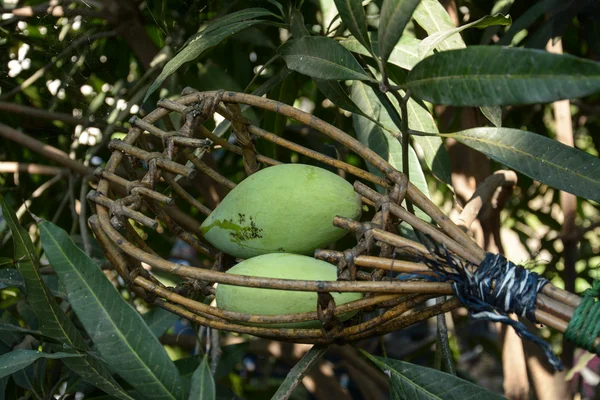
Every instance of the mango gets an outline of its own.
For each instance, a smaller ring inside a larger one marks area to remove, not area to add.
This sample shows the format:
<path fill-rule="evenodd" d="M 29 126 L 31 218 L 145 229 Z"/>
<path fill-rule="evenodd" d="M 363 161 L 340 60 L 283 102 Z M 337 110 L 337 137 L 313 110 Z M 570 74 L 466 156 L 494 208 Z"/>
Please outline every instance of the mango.
<path fill-rule="evenodd" d="M 279 252 L 312 255 L 315 249 L 325 247 L 344 236 L 346 232 L 332 225 L 333 218 L 338 215 L 357 220 L 361 214 L 361 200 L 359 195 L 355 193 L 351 184 L 339 176 L 322 168 L 299 164 L 283 164 L 266 168 L 248 177 L 230 192 L 202 224 L 200 229 L 207 241 L 219 249 L 231 255 L 241 258 L 248 258 L 263 254 Z"/>
<path fill-rule="evenodd" d="M 224 310 L 253 314 L 274 315 L 314 312 L 317 310 L 317 293 L 271 289 L 266 289 L 218 284 L 216 290 L 216 303 L 218 307 Z M 337 268 L 329 263 L 306 256 L 293 254 L 273 253 L 250 258 L 229 269 L 226 273 L 260 277 L 303 280 L 337 281 Z M 318 328 L 322 325 L 319 320 L 294 323 L 268 324 L 255 324 L 261 326 L 273 328 Z M 341 293 L 331 292 L 337 306 L 363 297 L 362 293 L 345 292 Z M 357 311 L 342 314 L 338 317 L 342 322 L 355 315 Z"/>

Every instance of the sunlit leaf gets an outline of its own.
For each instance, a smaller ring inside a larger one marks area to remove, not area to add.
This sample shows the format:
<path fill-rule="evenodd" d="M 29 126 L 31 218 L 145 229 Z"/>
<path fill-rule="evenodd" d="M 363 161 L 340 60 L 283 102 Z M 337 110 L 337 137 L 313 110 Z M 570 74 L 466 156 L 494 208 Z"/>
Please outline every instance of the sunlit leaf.
<path fill-rule="evenodd" d="M 185 397 L 185 390 L 177 370 L 162 346 L 144 322 L 140 314 L 128 304 L 91 259 L 79 248 L 74 243 L 65 231 L 48 221 L 41 221 L 39 226 L 43 247 L 50 262 L 67 290 L 69 302 L 94 343 L 97 350 L 110 367 L 147 399 L 181 399 Z"/>
<path fill-rule="evenodd" d="M 378 154 L 395 168 L 402 171 L 402 146 L 399 140 L 376 124 L 354 113 L 353 118 L 353 123 L 357 138 L 362 143 Z M 379 100 L 372 88 L 360 82 L 353 82 L 351 97 L 359 107 L 379 121 L 382 125 L 390 130 L 398 132 L 398 129 L 392 118 Z M 410 180 L 416 186 L 429 198 L 429 193 L 427 183 L 420 164 L 416 155 L 412 147 L 409 147 L 409 154 Z M 380 175 L 382 174 L 373 166 L 367 165 L 371 172 Z M 418 209 L 416 211 L 420 217 L 427 219 L 428 217 Z"/>
<path fill-rule="evenodd" d="M 326 37 L 305 37 L 298 39 L 289 41 L 283 44 L 277 51 L 285 61 L 289 69 L 296 71 L 314 78 L 337 80 L 373 80 L 364 70 L 358 62 L 346 48 L 334 40 Z"/>
<path fill-rule="evenodd" d="M 422 0 L 421 2 L 414 12 L 413 16 L 416 21 L 430 36 L 439 32 L 451 30 L 456 28 L 455 24 L 442 4 L 437 0 Z M 443 51 L 467 47 L 459 34 L 453 34 L 438 44 L 437 48 Z"/>
<path fill-rule="evenodd" d="M 430 35 L 421 42 L 418 49 L 419 55 L 421 59 L 431 54 L 436 47 L 442 42 L 451 36 L 464 30 L 470 28 L 477 28 L 482 29 L 491 26 L 497 26 L 495 25 L 503 26 L 508 25 L 512 22 L 510 16 L 505 16 L 501 14 L 483 17 L 477 20 L 459 27 L 436 32 Z"/>
<path fill-rule="evenodd" d="M 393 359 L 373 356 L 364 351 L 360 352 L 369 359 L 387 375 L 390 381 L 390 398 L 395 399 L 434 400 L 459 400 L 480 398 L 488 400 L 503 399 L 505 398 L 474 384 L 447 373 L 437 370 Z"/>
<path fill-rule="evenodd" d="M 388 62 L 409 70 L 419 62 L 418 51 L 418 46 L 421 41 L 418 39 L 408 36 L 402 36 L 399 41 L 393 49 L 388 59 Z M 350 51 L 366 56 L 372 57 L 372 53 L 367 50 L 360 42 L 353 38 L 349 38 L 341 41 L 340 43 Z M 369 34 L 372 44 L 372 51 L 375 55 L 379 56 L 378 43 L 378 36 L 374 33 Z"/>
<path fill-rule="evenodd" d="M 378 39 L 379 55 L 385 64 L 392 51 L 398 42 L 407 24 L 410 20 L 413 13 L 421 0 L 384 0 L 383 4 L 381 8 Z"/>
<path fill-rule="evenodd" d="M 484 115 L 493 125 L 497 127 L 501 127 L 502 125 L 502 111 L 501 107 L 497 106 L 481 106 L 480 109 Z"/>
<path fill-rule="evenodd" d="M 453 138 L 460 142 L 485 154 L 495 160 L 534 179 L 553 187 L 573 194 L 578 196 L 600 202 L 600 159 L 587 153 L 534 133 L 511 128 L 476 128 L 445 135 L 444 136 Z"/>

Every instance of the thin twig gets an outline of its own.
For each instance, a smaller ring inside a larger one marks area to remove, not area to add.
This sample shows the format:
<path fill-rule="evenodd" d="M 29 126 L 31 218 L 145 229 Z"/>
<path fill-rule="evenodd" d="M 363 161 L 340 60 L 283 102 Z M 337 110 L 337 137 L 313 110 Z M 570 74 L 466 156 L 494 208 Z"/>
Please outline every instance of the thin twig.
<path fill-rule="evenodd" d="M 304 356 L 290 371 L 282 384 L 272 398 L 272 400 L 285 400 L 289 399 L 292 393 L 309 371 L 316 365 L 326 352 L 329 346 L 322 346 L 314 345 Z"/>
<path fill-rule="evenodd" d="M 90 257 L 92 253 L 92 247 L 90 237 L 88 232 L 87 219 L 87 212 L 86 210 L 87 206 L 87 202 L 86 197 L 89 189 L 88 184 L 91 176 L 85 176 L 82 180 L 80 190 L 80 201 L 79 222 L 80 234 L 82 238 L 85 253 Z"/>

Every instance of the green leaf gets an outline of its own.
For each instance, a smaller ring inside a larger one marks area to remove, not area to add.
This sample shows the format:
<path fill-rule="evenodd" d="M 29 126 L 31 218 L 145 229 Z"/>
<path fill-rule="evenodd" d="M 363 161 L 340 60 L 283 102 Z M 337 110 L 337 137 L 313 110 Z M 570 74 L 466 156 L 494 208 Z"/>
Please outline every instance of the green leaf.
<path fill-rule="evenodd" d="M 435 48 L 442 42 L 451 36 L 464 30 L 470 28 L 477 28 L 482 29 L 491 26 L 500 25 L 502 26 L 511 24 L 511 20 L 510 16 L 505 16 L 501 14 L 497 14 L 493 16 L 485 16 L 477 20 L 459 27 L 436 32 L 430 35 L 421 42 L 418 49 L 420 59 L 424 58 L 432 53 Z"/>
<path fill-rule="evenodd" d="M 143 315 L 144 321 L 155 337 L 160 337 L 181 318 L 179 316 L 159 307 L 157 307 L 152 309 Z"/>
<path fill-rule="evenodd" d="M 461 400 L 474 398 L 491 399 L 504 399 L 504 397 L 488 391 L 474 384 L 449 374 L 433 369 L 397 360 L 373 356 L 361 350 L 361 353 L 376 365 L 390 378 L 391 388 L 390 398 L 395 399 L 436 400 Z"/>
<path fill-rule="evenodd" d="M 392 51 L 398 42 L 406 26 L 418 5 L 421 0 L 384 0 L 380 13 L 379 32 L 378 37 L 379 55 L 385 64 Z"/>
<path fill-rule="evenodd" d="M 40 331 L 45 335 L 53 338 L 62 343 L 63 349 L 73 349 L 73 352 L 84 357 L 63 359 L 64 364 L 88 382 L 109 394 L 121 399 L 132 399 L 119 385 L 110 374 L 104 365 L 95 357 L 87 354 L 88 347 L 79 331 L 60 307 L 43 281 L 39 272 L 38 259 L 33 245 L 27 232 L 20 225 L 11 207 L 5 201 L 0 195 L 0 202 L 3 214 L 12 232 L 15 251 L 14 258 L 19 261 L 17 267 L 25 283 L 27 294 L 27 300 L 37 315 L 40 322 Z"/>
<path fill-rule="evenodd" d="M 203 360 L 195 371 L 192 376 L 189 400 L 194 400 L 198 399 L 207 400 L 214 400 L 216 396 L 215 382 L 211 373 L 207 356 L 204 356 Z"/>
<path fill-rule="evenodd" d="M 418 51 L 418 46 L 421 41 L 418 39 L 408 36 L 402 36 L 397 44 L 393 49 L 388 59 L 388 63 L 394 64 L 403 68 L 409 70 L 419 62 Z M 371 52 L 364 47 L 359 41 L 353 38 L 344 39 L 340 43 L 346 48 L 351 51 L 365 56 L 372 57 L 372 54 L 379 56 L 378 43 L 378 38 L 376 34 L 372 32 L 369 34 L 372 43 Z"/>
<path fill-rule="evenodd" d="M 454 139 L 485 154 L 491 158 L 532 178 L 555 188 L 585 198 L 600 202 L 600 159 L 587 153 L 534 133 L 511 128 L 475 128 L 459 132 L 442 135 Z"/>
<path fill-rule="evenodd" d="M 180 68 L 184 63 L 194 60 L 207 50 L 217 45 L 223 40 L 244 29 L 262 22 L 262 20 L 251 20 L 239 22 L 231 23 L 221 26 L 214 25 L 207 28 L 187 43 L 185 47 L 166 64 L 159 75 L 148 89 L 143 100 L 145 102 L 149 97 L 165 80 L 168 77 Z M 227 17 L 234 16 L 232 14 Z"/>
<path fill-rule="evenodd" d="M 415 11 L 413 16 L 416 22 L 430 35 L 432 35 L 438 32 L 450 30 L 456 28 L 451 18 L 441 3 L 437 0 L 422 0 L 420 4 Z M 438 44 L 437 48 L 443 51 L 467 47 L 459 34 L 454 34 L 449 37 Z"/>
<path fill-rule="evenodd" d="M 413 135 L 412 137 L 422 150 L 425 162 L 427 166 L 437 178 L 448 185 L 451 185 L 451 174 L 450 157 L 444 145 L 441 137 L 433 136 L 421 136 Z M 427 108 L 413 99 L 409 99 L 407 105 L 409 128 L 418 131 L 432 133 L 438 133 L 438 129 L 433 117 L 427 109 Z"/>
<path fill-rule="evenodd" d="M 343 80 L 373 80 L 364 70 L 358 62 L 346 48 L 334 40 L 326 37 L 305 37 L 298 39 L 289 41 L 280 46 L 278 52 L 285 61 L 289 69 L 293 70 L 312 77 L 320 79 Z"/>
<path fill-rule="evenodd" d="M 314 345 L 289 372 L 284 381 L 273 396 L 272 400 L 287 399 L 289 398 L 294 390 L 300 383 L 304 377 L 319 361 L 326 352 L 329 346 L 322 346 Z"/>
<path fill-rule="evenodd" d="M 301 38 L 305 36 L 310 36 L 310 34 L 304 23 L 304 18 L 301 12 L 297 9 L 293 9 L 291 17 L 290 26 L 293 38 L 297 39 Z"/>
<path fill-rule="evenodd" d="M 55 339 L 45 335 L 39 330 L 29 329 L 25 328 L 5 322 L 0 320 L 0 332 L 6 332 L 1 334 L 4 335 L 9 332 L 14 333 L 27 334 L 32 336 L 40 340 L 42 340 L 48 343 L 56 343 Z"/>
<path fill-rule="evenodd" d="M 402 170 L 402 146 L 399 140 L 376 124 L 359 115 L 353 114 L 353 123 L 357 139 L 362 143 L 378 154 L 385 160 L 389 162 L 395 169 Z M 392 118 L 388 112 L 379 100 L 372 88 L 360 82 L 353 82 L 351 97 L 359 107 L 379 121 L 385 127 L 393 131 L 398 131 Z M 411 182 L 421 190 L 429 198 L 429 193 L 426 180 L 416 154 L 413 149 L 409 146 L 409 158 L 410 178 Z M 367 167 L 373 173 L 381 176 L 381 172 L 372 166 L 368 164 Z M 429 218 L 418 209 L 416 211 L 418 216 L 424 218 Z"/>
<path fill-rule="evenodd" d="M 558 100 L 584 96 L 600 91 L 600 63 L 562 54 L 553 54 L 542 50 L 493 46 L 474 46 L 463 49 L 438 53 L 423 60 L 412 69 L 407 78 L 406 85 L 413 95 L 436 104 L 445 104 L 459 106 L 477 106 L 529 104 L 551 102 Z"/>
<path fill-rule="evenodd" d="M 429 35 L 435 35 L 440 32 L 452 30 L 456 28 L 451 18 L 441 3 L 437 0 L 423 0 L 415 12 L 414 17 L 418 24 L 426 30 Z M 464 48 L 467 46 L 458 32 L 446 38 L 437 44 L 436 48 L 441 51 Z M 501 114 L 500 107 L 494 106 L 495 110 L 491 107 L 487 110 L 482 110 L 484 115 L 493 114 Z"/>
<path fill-rule="evenodd" d="M 41 221 L 39 226 L 43 247 L 49 260 L 67 291 L 70 304 L 93 341 L 96 348 L 107 364 L 144 397 L 150 399 L 181 399 L 185 397 L 185 390 L 178 372 L 162 346 L 144 322 L 141 316 L 121 297 L 119 293 L 95 264 L 83 251 L 74 244 L 66 232 L 48 221 Z"/>
<path fill-rule="evenodd" d="M 4 257 L 0 257 L 0 268 L 10 267 L 13 266 L 13 262 L 14 262 L 12 259 Z"/>
<path fill-rule="evenodd" d="M 494 126 L 498 127 L 498 128 L 502 126 L 502 111 L 501 107 L 497 106 L 481 106 L 480 109 L 484 115 Z"/>
<path fill-rule="evenodd" d="M 0 378 L 10 375 L 30 365 L 40 358 L 57 359 L 61 359 L 77 357 L 81 357 L 81 354 L 77 354 L 61 352 L 53 353 L 46 353 L 34 350 L 18 349 L 8 353 L 4 354 L 0 356 Z"/>
<path fill-rule="evenodd" d="M 362 0 L 335 0 L 335 3 L 341 18 L 352 35 L 367 49 L 371 50 L 372 48 L 368 32 L 365 13 L 362 4 Z"/>
<path fill-rule="evenodd" d="M 250 342 L 243 342 L 222 347 L 222 353 L 217 366 L 215 374 L 215 378 L 219 379 L 226 376 L 234 369 L 235 365 L 242 361 L 245 355 L 247 355 L 250 344 Z"/>

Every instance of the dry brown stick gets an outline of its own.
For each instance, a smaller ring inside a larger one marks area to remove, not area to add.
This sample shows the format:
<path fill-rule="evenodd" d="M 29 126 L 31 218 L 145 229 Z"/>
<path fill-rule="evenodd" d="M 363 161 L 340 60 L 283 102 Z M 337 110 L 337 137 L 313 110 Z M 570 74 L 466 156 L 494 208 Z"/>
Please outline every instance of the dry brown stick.
<path fill-rule="evenodd" d="M 64 171 L 63 168 L 45 165 L 29 163 L 12 162 L 6 161 L 4 162 L 0 162 L 0 173 L 24 173 L 28 174 L 49 175 L 56 175 Z"/>
<path fill-rule="evenodd" d="M 488 203 L 498 188 L 506 186 L 514 186 L 517 182 L 517 176 L 515 172 L 506 170 L 500 170 L 489 176 L 479 185 L 474 193 L 463 209 L 461 213 L 458 217 L 455 222 L 464 229 L 468 229 L 477 217 L 484 204 Z"/>
<path fill-rule="evenodd" d="M 42 119 L 52 121 L 60 121 L 68 125 L 88 125 L 103 128 L 107 125 L 103 120 L 96 121 L 90 121 L 83 118 L 75 117 L 69 114 L 53 112 L 31 107 L 9 102 L 4 102 L 0 101 L 0 111 L 6 111 L 12 113 L 25 115 L 37 119 Z"/>
<path fill-rule="evenodd" d="M 199 210 L 203 214 L 207 216 L 211 214 L 211 210 L 191 195 L 177 182 L 172 174 L 168 173 L 163 173 L 163 177 L 175 193 L 177 194 L 189 204 Z"/>
<path fill-rule="evenodd" d="M 389 207 L 391 212 L 414 228 L 430 236 L 439 243 L 444 244 L 451 251 L 463 258 L 477 265 L 481 262 L 479 259 L 480 254 L 474 254 L 470 252 L 457 242 L 447 236 L 442 232 L 426 222 L 420 219 L 413 214 L 409 212 L 401 206 L 390 202 Z M 383 196 L 360 182 L 355 182 L 354 186 L 356 191 L 360 194 L 375 202 L 376 204 L 384 200 Z"/>
<path fill-rule="evenodd" d="M 247 314 L 224 310 L 205 304 L 187 298 L 155 284 L 142 277 L 136 277 L 134 283 L 148 291 L 156 294 L 162 298 L 174 303 L 179 304 L 205 317 L 210 318 L 210 316 L 216 317 L 226 320 L 255 324 L 278 323 L 286 323 L 310 321 L 318 320 L 318 312 L 309 312 L 290 314 L 272 315 Z M 382 295 L 374 297 L 367 298 L 354 301 L 336 306 L 334 314 L 338 315 L 376 305 L 395 299 L 402 296 L 396 295 Z"/>
<path fill-rule="evenodd" d="M 77 161 L 72 159 L 64 152 L 56 148 L 41 142 L 7 125 L 0 123 L 0 137 L 10 140 L 22 145 L 27 148 L 42 155 L 43 156 L 81 175 L 88 175 L 93 174 L 93 168 L 89 168 Z"/>

